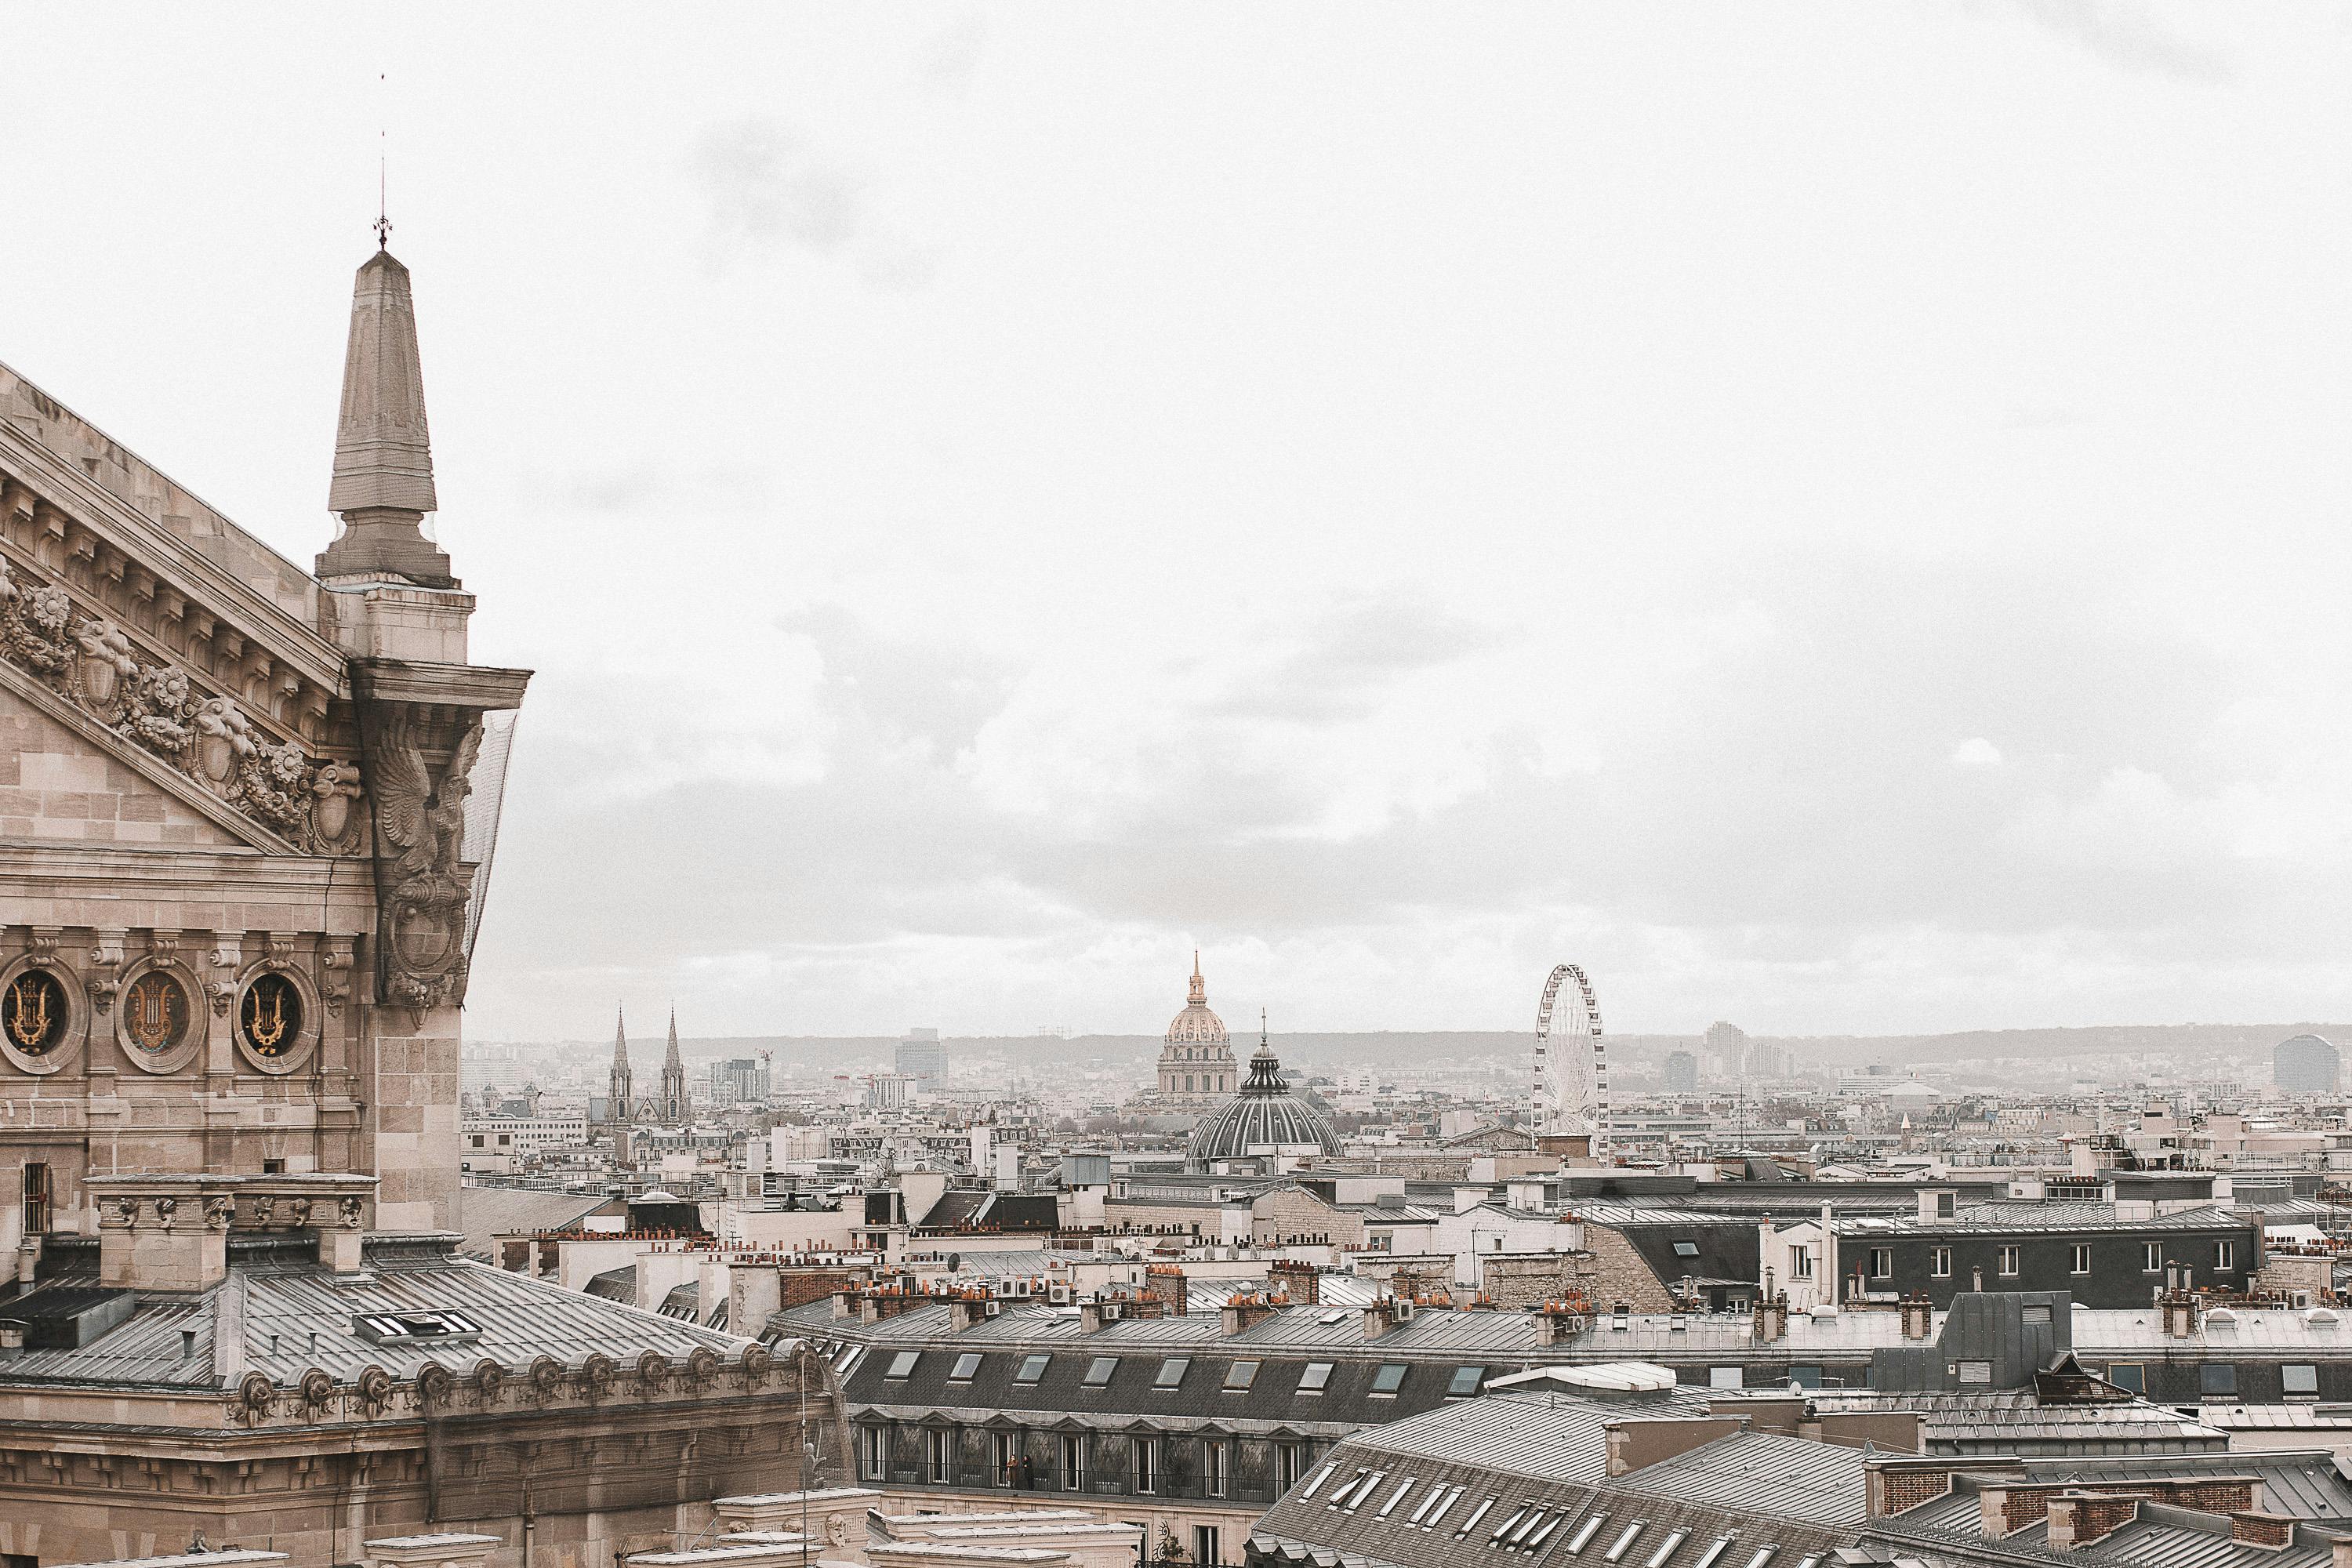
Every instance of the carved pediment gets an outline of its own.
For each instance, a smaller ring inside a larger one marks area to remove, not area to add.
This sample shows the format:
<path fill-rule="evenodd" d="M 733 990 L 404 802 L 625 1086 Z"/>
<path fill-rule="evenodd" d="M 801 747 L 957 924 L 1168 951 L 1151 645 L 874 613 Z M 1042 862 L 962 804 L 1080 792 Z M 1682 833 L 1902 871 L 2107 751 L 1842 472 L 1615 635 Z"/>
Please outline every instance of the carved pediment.
<path fill-rule="evenodd" d="M 107 602 L 73 574 L 47 570 L 24 549 L 24 532 L 48 528 L 41 507 L 8 508 L 16 486 L 0 498 L 0 662 L 139 763 L 151 778 L 163 771 L 260 831 L 256 844 L 307 853 L 359 853 L 367 842 L 367 815 L 356 762 L 320 752 L 293 721 L 252 701 L 253 682 L 234 685 L 167 653 L 155 636 L 106 613 Z M 226 647 L 219 625 L 206 634 L 214 647 Z"/>

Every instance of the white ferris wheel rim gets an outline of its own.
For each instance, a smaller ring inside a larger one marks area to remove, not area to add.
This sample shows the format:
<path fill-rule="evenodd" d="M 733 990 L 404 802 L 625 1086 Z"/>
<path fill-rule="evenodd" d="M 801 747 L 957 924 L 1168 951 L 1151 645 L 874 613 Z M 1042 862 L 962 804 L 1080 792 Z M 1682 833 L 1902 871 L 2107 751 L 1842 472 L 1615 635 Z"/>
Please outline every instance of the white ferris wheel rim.
<path fill-rule="evenodd" d="M 1547 981 L 1538 1013 L 1531 1110 L 1537 1132 L 1591 1133 L 1595 1154 L 1606 1150 L 1609 1133 L 1607 1080 L 1603 1026 L 1591 983 L 1580 966 L 1564 963 L 1555 966 Z M 1564 982 L 1572 980 L 1574 1004 L 1583 1011 L 1582 1026 L 1561 1033 L 1553 1029 L 1555 1008 Z"/>

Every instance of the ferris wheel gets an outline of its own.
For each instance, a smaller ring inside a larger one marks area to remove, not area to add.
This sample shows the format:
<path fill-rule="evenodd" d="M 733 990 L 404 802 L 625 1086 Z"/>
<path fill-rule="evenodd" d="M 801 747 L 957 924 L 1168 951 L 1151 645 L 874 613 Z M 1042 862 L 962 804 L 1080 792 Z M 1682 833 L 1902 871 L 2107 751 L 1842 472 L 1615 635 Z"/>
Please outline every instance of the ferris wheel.
<path fill-rule="evenodd" d="M 1543 989 L 1535 1034 L 1531 1123 L 1535 1133 L 1589 1133 L 1592 1156 L 1604 1162 L 1611 1156 L 1606 1061 L 1602 1023 L 1591 985 L 1580 966 L 1562 963 L 1552 971 Z M 1565 982 L 1573 981 L 1574 999 L 1583 1009 L 1583 1027 L 1565 1027 L 1555 1049 L 1552 1028 L 1556 1005 Z"/>

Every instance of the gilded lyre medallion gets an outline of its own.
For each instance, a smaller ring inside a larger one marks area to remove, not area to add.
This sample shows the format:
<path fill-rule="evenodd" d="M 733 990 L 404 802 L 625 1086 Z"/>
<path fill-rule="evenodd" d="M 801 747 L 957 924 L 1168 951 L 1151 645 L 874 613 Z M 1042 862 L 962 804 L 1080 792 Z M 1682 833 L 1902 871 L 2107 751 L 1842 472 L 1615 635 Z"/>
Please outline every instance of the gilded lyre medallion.
<path fill-rule="evenodd" d="M 179 1044 L 186 1029 L 189 1014 L 188 995 L 179 981 L 158 970 L 141 975 L 123 998 L 122 1026 L 127 1038 L 137 1048 L 154 1056 L 165 1053 Z"/>
<path fill-rule="evenodd" d="M 266 973 L 257 977 L 245 993 L 239 1010 L 239 1028 L 247 1047 L 257 1056 L 267 1058 L 281 1058 L 295 1046 L 301 1030 L 301 996 L 297 987 L 282 974 Z"/>
<path fill-rule="evenodd" d="M 62 1042 L 67 1024 L 66 997 L 62 984 L 55 975 L 34 968 L 16 976 L 0 995 L 0 1030 L 16 1048 L 34 1058 L 44 1055 Z"/>

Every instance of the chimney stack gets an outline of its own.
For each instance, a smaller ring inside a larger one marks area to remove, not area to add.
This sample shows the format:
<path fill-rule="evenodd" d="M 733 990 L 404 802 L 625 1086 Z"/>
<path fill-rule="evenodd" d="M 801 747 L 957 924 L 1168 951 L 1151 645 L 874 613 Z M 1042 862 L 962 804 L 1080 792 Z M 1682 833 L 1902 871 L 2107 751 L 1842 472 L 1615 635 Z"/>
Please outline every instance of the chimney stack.
<path fill-rule="evenodd" d="M 1579 1298 L 1551 1299 L 1530 1310 L 1530 1319 L 1535 1328 L 1538 1346 L 1549 1347 L 1572 1340 L 1583 1332 L 1587 1325 L 1587 1304 Z"/>
<path fill-rule="evenodd" d="M 1166 1304 L 1167 1316 L 1184 1316 L 1189 1314 L 1189 1278 L 1180 1265 L 1147 1265 L 1145 1290 Z"/>
<path fill-rule="evenodd" d="M 1786 1336 L 1789 1309 L 1786 1292 L 1777 1292 L 1768 1298 L 1759 1297 L 1754 1308 L 1751 1331 L 1753 1340 L 1757 1342 L 1770 1343 L 1778 1342 Z"/>
<path fill-rule="evenodd" d="M 1933 1310 L 1931 1301 L 1923 1292 L 1906 1297 L 1900 1305 L 1903 1339 L 1909 1341 L 1921 1341 L 1931 1337 L 1933 1323 Z"/>
<path fill-rule="evenodd" d="M 1320 1271 L 1313 1264 L 1295 1259 L 1279 1259 L 1269 1266 L 1268 1285 L 1271 1292 L 1286 1295 L 1293 1305 L 1318 1305 L 1320 1300 L 1319 1284 Z"/>
<path fill-rule="evenodd" d="M 1223 1334 L 1228 1337 L 1240 1334 L 1273 1314 L 1275 1310 L 1264 1298 L 1253 1293 L 1238 1293 L 1227 1300 L 1221 1311 L 1221 1326 Z"/>
<path fill-rule="evenodd" d="M 2139 1516 L 2140 1499 L 2131 1496 L 2070 1490 L 2049 1500 L 2045 1544 L 2053 1552 L 2069 1552 L 2101 1541 Z"/>

